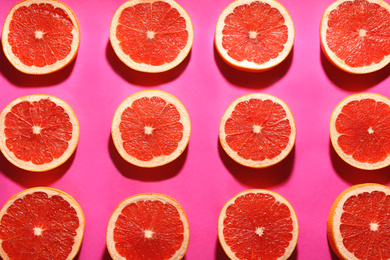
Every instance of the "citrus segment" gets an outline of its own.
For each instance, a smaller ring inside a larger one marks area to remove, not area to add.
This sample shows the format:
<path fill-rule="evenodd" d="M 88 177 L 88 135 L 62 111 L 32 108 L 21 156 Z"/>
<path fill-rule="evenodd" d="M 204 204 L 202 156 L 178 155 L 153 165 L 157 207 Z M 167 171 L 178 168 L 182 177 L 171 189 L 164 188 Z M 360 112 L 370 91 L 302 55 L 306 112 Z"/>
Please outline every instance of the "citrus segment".
<path fill-rule="evenodd" d="M 2 38 L 3 48 L 6 56 L 13 65 L 19 70 L 25 73 L 32 74 L 45 74 L 53 72 L 60 69 L 70 63 L 74 58 L 78 50 L 80 39 L 80 31 L 77 19 L 71 9 L 61 2 L 54 0 L 25 0 L 15 5 L 10 11 L 4 24 Z"/>
<path fill-rule="evenodd" d="M 118 205 L 111 217 L 108 224 L 106 237 L 108 250 L 113 259 L 130 259 L 134 260 L 139 259 L 181 259 L 184 255 L 187 249 L 189 242 L 189 224 L 185 212 L 179 203 L 173 199 L 165 195 L 159 194 L 138 194 L 123 201 Z"/>
<path fill-rule="evenodd" d="M 385 1 L 379 0 L 355 0 L 351 1 L 345 0 L 338 0 L 329 6 L 325 11 L 322 18 L 320 31 L 322 45 L 324 52 L 331 62 L 343 70 L 352 73 L 360 74 L 372 72 L 380 69 L 387 65 L 390 61 L 390 6 Z"/>
<path fill-rule="evenodd" d="M 231 158 L 243 165 L 256 168 L 261 168 L 273 165 L 284 159 L 290 152 L 295 142 L 296 130 L 294 119 L 290 110 L 282 100 L 267 94 L 255 93 L 242 96 L 229 105 L 222 118 L 220 123 L 219 136 L 221 144 L 224 149 Z"/>
<path fill-rule="evenodd" d="M 138 166 L 145 167 L 154 167 L 166 164 L 177 158 L 185 149 L 189 140 L 191 128 L 189 117 L 187 112 L 182 104 L 174 97 L 166 92 L 154 90 L 142 91 L 134 94 L 125 100 L 118 108 L 115 113 L 112 124 L 112 135 L 116 148 L 123 158 L 129 162 Z"/>
<path fill-rule="evenodd" d="M 336 199 L 330 210 L 327 227 L 328 237 L 331 246 L 337 255 L 342 259 L 354 260 L 377 259 L 390 259 L 389 239 L 390 207 L 390 188 L 377 184 L 362 184 L 353 186 L 342 192 Z"/>
<path fill-rule="evenodd" d="M 47 188 L 32 188 L 17 194 L 10 199 L 4 206 L 0 212 L 0 256 L 4 259 L 63 259 L 70 260 L 74 258 L 79 250 L 83 237 L 85 221 L 81 208 L 70 196 L 63 192 L 58 190 Z"/>
<path fill-rule="evenodd" d="M 193 38 L 193 32 L 192 23 L 189 16 L 179 4 L 172 0 L 132 0 L 126 2 L 119 7 L 112 19 L 110 30 L 110 39 L 113 49 L 121 60 L 128 66 L 133 69 L 146 72 L 161 72 L 171 69 L 179 64 L 188 54 L 192 46 Z"/>
<path fill-rule="evenodd" d="M 229 64 L 239 69 L 251 71 L 260 71 L 270 69 L 283 61 L 288 55 L 292 48 L 294 39 L 294 29 L 292 20 L 286 9 L 279 3 L 273 0 L 238 0 L 231 3 L 221 14 L 217 22 L 215 34 L 215 42 L 217 50 L 223 59 Z"/>
<path fill-rule="evenodd" d="M 0 115 L 0 149 L 6 158 L 12 163 L 20 168 L 32 171 L 45 171 L 56 167 L 62 164 L 71 156 L 77 145 L 79 136 L 79 127 L 77 119 L 72 110 L 65 102 L 55 97 L 41 94 L 43 95 L 35 95 L 25 96 L 18 98 L 7 105 Z"/>
<path fill-rule="evenodd" d="M 377 169 L 385 167 L 390 164 L 390 142 L 388 138 L 390 131 L 390 100 L 386 97 L 377 94 L 367 93 L 362 93 L 349 96 L 343 100 L 337 105 L 332 114 L 330 124 L 330 134 L 333 147 L 342 159 L 353 166 L 363 169 Z"/>
<path fill-rule="evenodd" d="M 291 205 L 283 197 L 276 193 L 266 190 L 247 190 L 236 195 L 227 202 L 222 209 L 218 221 L 218 234 L 219 240 L 224 250 L 230 259 L 238 260 L 249 259 L 286 259 L 291 255 L 295 248 L 298 236 L 298 223 L 296 215 Z"/>

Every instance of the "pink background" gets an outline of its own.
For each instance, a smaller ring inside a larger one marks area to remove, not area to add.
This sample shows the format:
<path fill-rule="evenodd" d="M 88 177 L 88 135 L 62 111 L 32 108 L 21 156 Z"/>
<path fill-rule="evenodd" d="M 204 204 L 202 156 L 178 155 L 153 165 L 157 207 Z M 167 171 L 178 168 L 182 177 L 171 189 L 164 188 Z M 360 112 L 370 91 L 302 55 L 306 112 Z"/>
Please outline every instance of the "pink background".
<path fill-rule="evenodd" d="M 0 153 L 0 205 L 4 205 L 11 196 L 27 188 L 38 186 L 47 186 L 61 189 L 74 197 L 83 209 L 86 219 L 85 237 L 77 259 L 111 259 L 106 249 L 105 240 L 106 225 L 113 210 L 120 201 L 136 193 L 154 192 L 167 194 L 180 202 L 188 215 L 191 232 L 190 243 L 185 260 L 214 259 L 223 260 L 228 258 L 219 245 L 217 234 L 217 221 L 220 210 L 226 201 L 237 193 L 247 189 L 260 188 L 272 190 L 284 196 L 295 207 L 300 227 L 297 248 L 290 259 L 336 259 L 328 245 L 326 234 L 326 220 L 330 206 L 338 194 L 352 185 L 367 182 L 374 182 L 388 185 L 390 181 L 389 169 L 368 172 L 355 169 L 345 163 L 335 154 L 329 139 L 329 120 L 332 110 L 340 100 L 351 94 L 361 92 L 372 92 L 390 96 L 389 66 L 378 72 L 367 75 L 350 75 L 340 71 L 327 61 L 320 49 L 319 24 L 323 11 L 333 0 L 315 1 L 310 0 L 280 1 L 289 12 L 294 22 L 296 33 L 293 51 L 283 63 L 268 72 L 254 74 L 241 72 L 227 66 L 218 55 L 214 47 L 214 30 L 218 15 L 232 0 L 178 0 L 192 18 L 195 34 L 192 51 L 182 64 L 169 72 L 150 75 L 130 70 L 117 58 L 109 42 L 109 29 L 111 18 L 123 0 L 99 1 L 66 0 L 78 18 L 81 29 L 81 43 L 76 60 L 64 69 L 52 75 L 40 76 L 24 75 L 13 68 L 1 51 L 0 56 L 0 110 L 18 96 L 41 93 L 55 95 L 70 104 L 79 119 L 81 131 L 79 145 L 74 155 L 62 166 L 47 173 L 29 173 L 12 166 Z M 169 92 L 182 101 L 189 113 L 192 124 L 192 132 L 188 148 L 177 160 L 165 166 L 153 169 L 143 169 L 132 166 L 121 158 L 114 147 L 110 134 L 111 121 L 116 107 L 127 97 L 133 93 L 148 89 L 159 89 Z M 290 155 L 278 165 L 265 169 L 251 169 L 240 166 L 229 158 L 222 149 L 218 140 L 218 129 L 220 118 L 230 103 L 239 96 L 255 92 L 269 93 L 283 99 L 290 107 L 296 120 L 297 136 L 295 147 Z M 16 1 L 0 0 L 0 22 L 4 22 L 6 15 Z"/>

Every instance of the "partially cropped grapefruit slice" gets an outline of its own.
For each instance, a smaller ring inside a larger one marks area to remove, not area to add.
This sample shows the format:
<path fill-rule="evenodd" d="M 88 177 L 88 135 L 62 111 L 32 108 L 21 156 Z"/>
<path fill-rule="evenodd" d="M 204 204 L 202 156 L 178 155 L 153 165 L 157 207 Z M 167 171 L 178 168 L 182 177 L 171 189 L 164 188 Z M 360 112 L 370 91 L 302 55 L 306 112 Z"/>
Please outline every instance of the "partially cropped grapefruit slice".
<path fill-rule="evenodd" d="M 390 239 L 389 235 L 390 211 L 390 188 L 382 185 L 369 183 L 352 186 L 341 193 L 336 199 L 331 207 L 327 222 L 327 232 L 329 241 L 332 248 L 339 258 L 345 260 L 390 259 Z"/>
<path fill-rule="evenodd" d="M 188 219 L 182 207 L 177 201 L 170 197 L 162 194 L 149 193 L 147 194 L 140 194 L 127 198 L 119 204 L 111 216 L 107 228 L 106 238 L 108 251 L 114 260 L 141 260 L 145 259 L 152 260 L 162 259 L 171 260 L 181 260 L 185 254 L 189 244 L 189 239 L 190 235 Z"/>
<path fill-rule="evenodd" d="M 74 199 L 62 191 L 50 188 L 38 187 L 25 190 L 13 196 L 4 206 L 0 212 L 0 255 L 4 260 L 31 259 L 58 259 L 71 260 L 76 256 L 79 250 L 83 239 L 85 223 L 84 215 L 80 207 Z"/>
<path fill-rule="evenodd" d="M 257 72 L 267 70 L 276 66 L 286 59 L 293 46 L 295 34 L 293 22 L 288 12 L 281 4 L 274 0 L 236 0 L 226 7 L 220 15 L 216 25 L 215 36 L 215 42 L 216 48 L 222 59 L 230 65 L 240 70 Z"/>
<path fill-rule="evenodd" d="M 329 6 L 325 11 L 321 19 L 320 34 L 322 46 L 325 56 L 335 65 L 339 68 L 349 73 L 360 74 L 368 73 L 376 71 L 387 65 L 390 61 L 390 39 L 389 35 L 390 21 L 390 5 L 384 1 L 380 0 L 338 0 Z"/>
<path fill-rule="evenodd" d="M 218 236 L 222 247 L 231 260 L 258 259 L 274 259 L 283 260 L 288 259 L 296 247 L 298 236 L 298 222 L 297 217 L 292 207 L 288 201 L 279 194 L 266 190 L 256 189 L 242 192 L 236 195 L 225 204 L 220 213 L 218 221 Z"/>
<path fill-rule="evenodd" d="M 69 105 L 60 99 L 46 94 L 37 94 L 17 98 L 6 106 L 0 115 L 0 149 L 3 154 L 11 163 L 20 168 L 27 170 L 40 172 L 52 169 L 64 163 L 73 153 L 77 146 L 79 138 L 79 123 L 73 111 Z"/>
<path fill-rule="evenodd" d="M 390 165 L 390 142 L 389 138 L 390 130 L 390 99 L 382 95 L 370 93 L 360 93 L 348 96 L 339 103 L 333 111 L 330 121 L 330 134 L 331 142 L 336 152 L 344 161 L 357 168 L 369 170 L 379 169 Z"/>
<path fill-rule="evenodd" d="M 135 165 L 142 167 L 155 167 L 164 165 L 174 160 L 182 154 L 186 147 L 190 138 L 191 126 L 189 116 L 184 106 L 177 98 L 166 92 L 157 90 L 146 90 L 134 94 L 127 98 L 117 109 L 113 118 L 111 131 L 114 144 L 120 155 L 127 161 Z"/>
<path fill-rule="evenodd" d="M 291 151 L 294 145 L 296 136 L 296 128 L 294 119 L 291 111 L 285 103 L 280 99 L 268 94 L 258 93 L 252 93 L 240 97 L 230 104 L 223 116 L 220 123 L 219 132 L 219 137 L 222 147 L 231 158 L 242 165 L 254 168 L 264 168 L 276 164 L 285 158 Z"/>
<path fill-rule="evenodd" d="M 110 41 L 113 48 L 118 57 L 129 67 L 138 71 L 155 73 L 169 70 L 180 64 L 190 52 L 192 46 L 194 35 L 191 19 L 187 13 L 178 3 L 173 0 L 129 0 L 120 6 L 113 16 L 110 28 Z"/>
<path fill-rule="evenodd" d="M 79 48 L 80 38 L 80 30 L 78 22 L 75 15 L 69 7 L 63 3 L 56 0 L 25 0 L 16 4 L 10 11 L 7 16 L 3 27 L 2 38 L 2 44 L 5 55 L 14 67 L 22 72 L 29 74 L 46 74 L 54 72 L 62 68 L 71 62 L 75 57 Z"/>

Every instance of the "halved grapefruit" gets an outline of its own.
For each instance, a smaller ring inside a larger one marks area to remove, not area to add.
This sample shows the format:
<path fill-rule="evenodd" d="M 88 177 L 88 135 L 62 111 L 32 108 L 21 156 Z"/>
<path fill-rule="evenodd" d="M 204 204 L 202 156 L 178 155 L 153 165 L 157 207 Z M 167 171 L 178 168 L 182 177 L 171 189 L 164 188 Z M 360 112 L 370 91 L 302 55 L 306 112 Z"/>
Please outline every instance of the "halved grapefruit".
<path fill-rule="evenodd" d="M 169 70 L 180 64 L 190 52 L 193 43 L 194 33 L 192 23 L 190 18 L 186 11 L 174 0 L 129 0 L 121 5 L 116 11 L 112 19 L 110 29 L 110 41 L 113 48 L 118 57 L 129 67 L 138 71 L 155 73 Z"/>
<path fill-rule="evenodd" d="M 236 0 L 226 7 L 220 15 L 216 25 L 215 36 L 215 45 L 218 52 L 224 61 L 228 64 L 240 70 L 257 72 L 267 70 L 276 66 L 286 59 L 293 46 L 295 34 L 293 22 L 287 10 L 278 2 L 274 0 Z"/>
<path fill-rule="evenodd" d="M 181 260 L 185 254 L 189 244 L 189 239 L 190 235 L 188 219 L 181 205 L 175 200 L 167 195 L 152 193 L 145 193 L 132 196 L 126 199 L 119 204 L 111 216 L 107 227 L 106 240 L 109 253 L 114 260 L 141 260 L 145 259 L 152 260 L 162 259 L 169 260 Z"/>
<path fill-rule="evenodd" d="M 24 96 L 19 97 L 7 105 L 0 114 L 0 149 L 4 156 L 13 164 L 18 167 L 26 170 L 39 172 L 49 170 L 59 166 L 65 162 L 73 153 L 77 146 L 79 138 L 79 124 L 75 114 L 69 105 L 60 99 L 51 95 L 41 94 Z"/>
<path fill-rule="evenodd" d="M 339 103 L 333 111 L 330 120 L 330 134 L 331 142 L 336 152 L 344 161 L 353 166 L 360 169 L 371 170 L 383 168 L 390 164 L 390 142 L 389 138 L 390 130 L 390 99 L 382 95 L 371 93 L 360 93 L 348 96 Z"/>
<path fill-rule="evenodd" d="M 390 61 L 390 39 L 389 35 L 390 21 L 390 5 L 382 0 L 338 0 L 331 4 L 325 11 L 322 17 L 320 27 L 320 35 L 323 52 L 330 61 L 340 69 L 350 73 L 361 74 L 377 71 L 387 65 Z"/>
<path fill-rule="evenodd" d="M 264 168 L 276 164 L 285 158 L 291 151 L 294 145 L 296 136 L 296 128 L 294 119 L 290 109 L 282 100 L 271 95 L 262 93 L 252 93 L 240 97 L 230 104 L 221 119 L 219 130 L 219 137 L 222 147 L 231 158 L 242 165 L 254 168 Z"/>
<path fill-rule="evenodd" d="M 25 190 L 13 196 L 3 207 L 0 212 L 0 255 L 4 260 L 31 259 L 58 259 L 71 260 L 76 256 L 79 250 L 83 239 L 85 223 L 85 219 L 82 210 L 75 200 L 70 196 L 62 191 L 55 189 L 43 187 L 38 187 Z"/>
<path fill-rule="evenodd" d="M 174 160 L 182 154 L 188 143 L 191 131 L 191 126 L 189 116 L 184 106 L 177 98 L 166 92 L 157 90 L 147 90 L 135 93 L 122 102 L 116 111 L 113 118 L 111 131 L 114 144 L 120 155 L 128 162 L 141 167 L 155 167 L 164 165 Z"/>
<path fill-rule="evenodd" d="M 288 259 L 296 247 L 298 236 L 298 222 L 297 217 L 291 205 L 287 200 L 277 193 L 266 190 L 258 189 L 242 191 L 236 195 L 225 204 L 220 213 L 218 221 L 218 235 L 221 245 L 225 252 L 231 260 L 262 259 L 274 259 L 283 260 Z"/>
<path fill-rule="evenodd" d="M 390 188 L 386 186 L 372 183 L 366 183 L 353 186 L 342 192 L 335 200 L 330 210 L 327 222 L 327 233 L 330 244 L 333 250 L 340 259 L 347 260 L 390 259 L 390 238 L 389 234 L 390 218 Z"/>
<path fill-rule="evenodd" d="M 46 74 L 54 72 L 64 67 L 74 59 L 78 51 L 80 40 L 80 30 L 78 22 L 74 13 L 68 6 L 61 2 L 56 0 L 25 0 L 16 4 L 10 11 L 7 16 L 3 27 L 2 38 L 2 44 L 5 55 L 14 67 L 20 71 L 29 74 Z"/>

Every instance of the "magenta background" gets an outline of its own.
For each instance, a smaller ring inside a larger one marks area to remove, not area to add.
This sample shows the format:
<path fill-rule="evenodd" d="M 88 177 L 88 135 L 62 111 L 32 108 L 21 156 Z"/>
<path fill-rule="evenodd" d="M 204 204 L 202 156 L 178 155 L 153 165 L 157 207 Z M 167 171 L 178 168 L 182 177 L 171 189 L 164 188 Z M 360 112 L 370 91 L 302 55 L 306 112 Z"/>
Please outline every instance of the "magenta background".
<path fill-rule="evenodd" d="M 333 0 L 315 1 L 310 0 L 280 1 L 289 12 L 294 22 L 296 33 L 293 51 L 283 63 L 270 71 L 256 74 L 240 72 L 227 66 L 218 55 L 214 47 L 214 30 L 218 15 L 232 0 L 178 0 L 192 18 L 195 34 L 192 51 L 182 64 L 169 72 L 150 75 L 130 70 L 117 58 L 109 42 L 109 29 L 111 18 L 123 0 L 93 1 L 66 0 L 78 18 L 81 29 L 81 43 L 76 60 L 64 69 L 52 75 L 38 76 L 24 75 L 13 68 L 1 51 L 0 56 L 0 109 L 4 108 L 10 101 L 22 95 L 42 93 L 54 95 L 66 101 L 74 110 L 80 122 L 81 134 L 77 150 L 67 163 L 47 173 L 29 173 L 14 167 L 0 153 L 0 206 L 16 193 L 30 187 L 47 186 L 60 189 L 72 195 L 83 209 L 86 219 L 85 237 L 77 259 L 111 259 L 106 249 L 105 240 L 106 225 L 113 210 L 120 201 L 136 193 L 154 192 L 167 194 L 180 202 L 188 216 L 191 233 L 190 243 L 185 260 L 214 259 L 223 260 L 228 259 L 219 244 L 217 236 L 217 221 L 220 210 L 226 201 L 237 193 L 247 189 L 262 188 L 277 192 L 290 201 L 297 213 L 300 228 L 297 248 L 290 259 L 337 259 L 329 248 L 326 236 L 326 219 L 330 206 L 338 194 L 351 185 L 367 182 L 375 182 L 388 185 L 390 181 L 389 169 L 368 172 L 355 169 L 340 160 L 331 146 L 329 138 L 329 119 L 333 109 L 339 101 L 348 95 L 360 92 L 372 92 L 390 96 L 389 81 L 389 66 L 376 73 L 365 75 L 350 75 L 340 71 L 327 61 L 320 49 L 319 24 L 323 11 Z M 159 89 L 169 92 L 182 101 L 189 113 L 192 125 L 192 132 L 188 148 L 177 160 L 165 166 L 153 169 L 143 169 L 132 166 L 123 160 L 115 150 L 110 134 L 111 121 L 116 107 L 127 97 L 133 93 L 148 89 Z M 295 147 L 290 155 L 278 165 L 265 169 L 251 169 L 238 165 L 225 154 L 218 141 L 218 127 L 221 116 L 230 103 L 239 96 L 254 92 L 268 93 L 283 99 L 290 107 L 296 120 L 297 136 Z M 0 15 L 1 27 L 8 12 L 17 1 L 0 0 Z"/>

